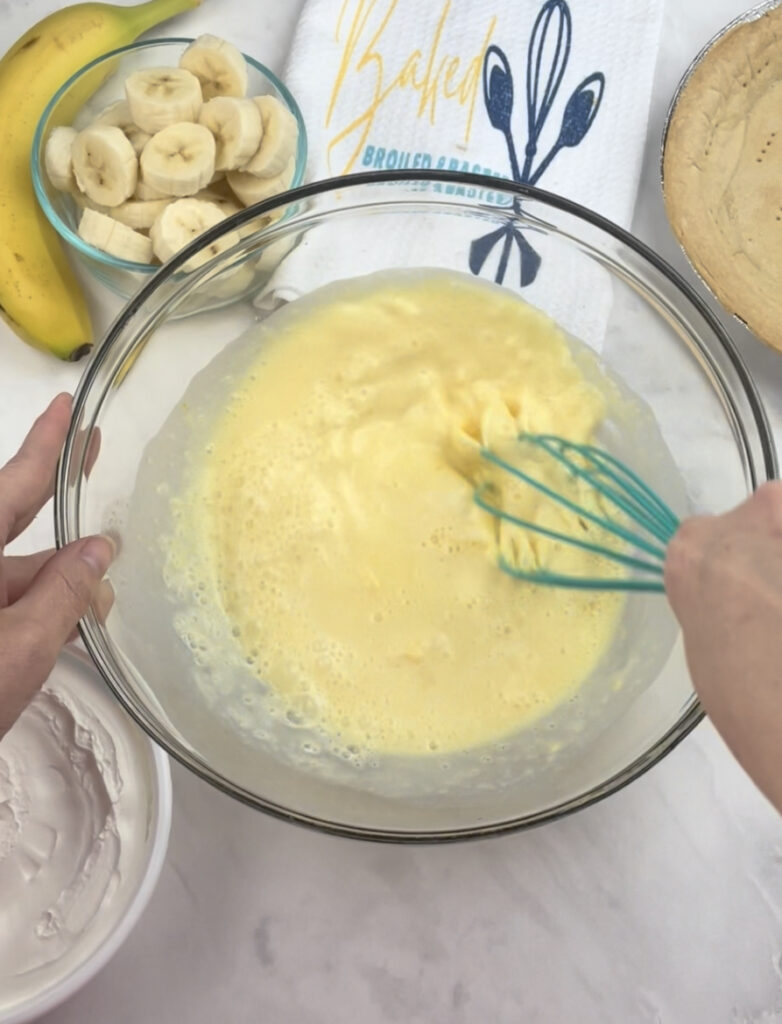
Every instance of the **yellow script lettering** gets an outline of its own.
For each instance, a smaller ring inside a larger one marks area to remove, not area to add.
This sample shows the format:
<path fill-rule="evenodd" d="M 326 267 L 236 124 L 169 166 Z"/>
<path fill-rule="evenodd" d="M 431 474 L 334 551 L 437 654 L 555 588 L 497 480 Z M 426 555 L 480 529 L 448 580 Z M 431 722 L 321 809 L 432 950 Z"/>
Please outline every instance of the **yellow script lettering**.
<path fill-rule="evenodd" d="M 436 122 L 438 100 L 459 104 L 465 111 L 463 145 L 468 145 L 470 138 L 476 97 L 480 84 L 483 59 L 496 25 L 496 16 L 491 17 L 479 48 L 469 59 L 460 54 L 440 53 L 445 26 L 451 9 L 451 0 L 443 0 L 431 37 L 421 48 L 414 48 L 390 69 L 383 54 L 385 34 L 399 5 L 399 0 L 343 0 L 336 25 L 335 38 L 342 48 L 338 67 L 326 112 L 325 126 L 336 128 L 327 145 L 327 159 L 330 172 L 340 174 L 349 173 L 362 152 L 378 112 L 391 95 L 406 89 L 417 95 L 417 105 L 411 109 L 411 116 L 418 118 L 426 117 L 433 126 Z M 347 124 L 339 124 L 339 99 L 348 92 L 359 95 L 359 110 Z M 340 147 L 339 160 L 335 156 L 336 147 Z M 332 162 L 337 162 L 342 166 L 333 167 Z"/>

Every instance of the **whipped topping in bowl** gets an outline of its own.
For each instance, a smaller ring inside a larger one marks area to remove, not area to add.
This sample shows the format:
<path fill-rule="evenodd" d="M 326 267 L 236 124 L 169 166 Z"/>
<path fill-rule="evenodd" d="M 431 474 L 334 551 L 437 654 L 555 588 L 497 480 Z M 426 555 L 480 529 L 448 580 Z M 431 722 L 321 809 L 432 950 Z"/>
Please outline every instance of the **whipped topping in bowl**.
<path fill-rule="evenodd" d="M 84 660 L 73 654 L 64 654 L 47 684 L 0 743 L 0 1021 L 29 1019 L 23 1011 L 35 1001 L 37 1013 L 55 1003 L 38 1004 L 99 951 L 106 961 L 134 922 L 123 929 L 146 875 L 159 870 L 166 844 L 170 814 L 170 784 L 166 760 L 135 727 Z"/>

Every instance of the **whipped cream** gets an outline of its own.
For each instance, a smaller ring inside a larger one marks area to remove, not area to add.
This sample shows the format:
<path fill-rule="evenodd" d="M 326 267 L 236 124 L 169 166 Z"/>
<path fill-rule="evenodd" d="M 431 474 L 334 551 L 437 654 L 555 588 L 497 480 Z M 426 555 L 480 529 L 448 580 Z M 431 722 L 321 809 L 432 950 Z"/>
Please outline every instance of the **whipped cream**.
<path fill-rule="evenodd" d="M 145 740 L 103 686 L 73 655 L 63 656 L 48 683 L 0 743 L 0 1015 L 51 986 L 85 960 L 104 941 L 125 912 L 147 864 L 156 799 L 152 752 Z"/>

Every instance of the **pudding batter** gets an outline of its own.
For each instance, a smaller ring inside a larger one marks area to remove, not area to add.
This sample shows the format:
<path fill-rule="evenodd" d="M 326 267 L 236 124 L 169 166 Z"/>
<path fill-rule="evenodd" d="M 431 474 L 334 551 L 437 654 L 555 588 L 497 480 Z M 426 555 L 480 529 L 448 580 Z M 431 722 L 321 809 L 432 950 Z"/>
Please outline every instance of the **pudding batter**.
<path fill-rule="evenodd" d="M 583 376 L 560 329 L 541 312 L 494 286 L 452 272 L 399 272 L 343 282 L 277 313 L 264 325 L 256 363 L 235 390 L 184 493 L 173 501 L 174 536 L 168 542 L 166 581 L 180 591 L 185 575 L 210 613 L 226 617 L 226 634 L 258 676 L 259 712 L 282 715 L 352 751 L 412 755 L 463 750 L 495 742 L 533 722 L 575 694 L 611 643 L 623 604 L 620 596 L 530 586 L 511 579 L 496 566 L 499 553 L 516 564 L 545 564 L 554 571 L 605 575 L 605 560 L 499 524 L 472 501 L 476 484 L 492 485 L 497 502 L 556 528 L 579 531 L 575 517 L 492 469 L 478 454 L 482 444 L 517 461 L 530 457 L 515 438 L 520 431 L 557 433 L 579 442 L 590 441 L 605 412 L 605 397 Z M 202 652 L 204 640 L 191 632 L 185 640 Z M 560 477 L 548 481 L 559 489 L 579 486 Z"/>

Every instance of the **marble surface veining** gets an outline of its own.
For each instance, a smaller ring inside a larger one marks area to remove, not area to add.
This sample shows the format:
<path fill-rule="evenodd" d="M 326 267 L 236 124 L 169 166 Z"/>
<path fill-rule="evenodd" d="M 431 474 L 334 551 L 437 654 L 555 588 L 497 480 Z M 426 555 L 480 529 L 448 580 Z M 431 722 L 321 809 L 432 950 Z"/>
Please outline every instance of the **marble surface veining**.
<path fill-rule="evenodd" d="M 267 818 L 235 803 L 175 766 L 174 824 L 169 856 L 152 903 L 127 943 L 104 971 L 68 1003 L 45 1017 L 46 1024 L 166 1024 L 179 1020 L 194 1024 L 461 1024 L 771 1024 L 782 1021 L 782 823 L 736 765 L 706 723 L 660 765 L 630 787 L 588 811 L 534 832 L 492 841 L 439 848 L 380 847 L 324 837 Z M 668 0 L 634 230 L 691 278 L 664 219 L 658 180 L 658 142 L 668 101 L 681 72 L 705 39 L 742 9 L 741 0 Z M 30 351 L 0 325 L 0 461 L 11 455 L 35 411 L 59 390 L 74 388 L 80 371 Z M 181 35 L 212 31 L 239 40 L 264 62 L 279 69 L 301 4 L 299 0 L 211 2 L 178 22 Z M 733 323 L 730 329 L 760 383 L 778 437 L 782 441 L 782 361 Z M 3 48 L 55 5 L 51 0 L 0 1 Z M 22 551 L 52 543 L 51 517 L 47 508 L 15 550 Z M 107 325 L 119 306 L 89 281 L 99 328 Z"/>

